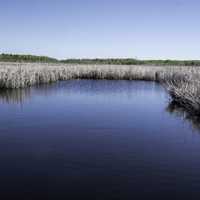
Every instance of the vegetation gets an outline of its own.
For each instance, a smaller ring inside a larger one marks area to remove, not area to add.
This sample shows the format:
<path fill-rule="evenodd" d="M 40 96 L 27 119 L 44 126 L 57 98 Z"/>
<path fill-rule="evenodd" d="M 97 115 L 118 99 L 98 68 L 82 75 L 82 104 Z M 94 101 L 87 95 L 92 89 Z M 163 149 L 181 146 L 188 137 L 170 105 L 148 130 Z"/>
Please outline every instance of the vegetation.
<path fill-rule="evenodd" d="M 164 66 L 140 65 L 89 65 L 69 64 L 53 63 L 49 64 L 45 63 L 10 63 L 2 62 L 0 65 L 0 88 L 4 89 L 11 88 L 22 88 L 40 84 L 45 83 L 49 83 L 54 82 L 59 80 L 78 79 L 111 79 L 122 80 L 120 79 L 129 80 L 141 80 L 156 81 L 161 83 L 167 89 L 173 100 L 173 101 L 177 103 L 193 114 L 200 116 L 200 67 L 190 66 L 191 67 L 183 66 L 170 66 L 162 67 Z"/>
<path fill-rule="evenodd" d="M 95 64 L 116 65 L 151 65 L 162 66 L 166 65 L 183 66 L 200 66 L 200 60 L 185 60 L 181 61 L 177 60 L 140 60 L 128 58 L 126 59 L 73 59 L 61 60 L 60 62 L 68 64 Z"/>
<path fill-rule="evenodd" d="M 0 62 L 30 62 L 49 63 L 54 63 L 73 64 L 81 64 L 86 65 L 90 64 L 97 65 L 103 65 L 101 64 L 108 65 L 153 65 L 162 66 L 166 65 L 181 66 L 200 66 L 200 60 L 187 60 L 183 61 L 175 60 L 141 60 L 129 58 L 125 59 L 109 58 L 111 59 L 75 59 L 57 60 L 57 59 L 44 56 L 23 55 L 10 54 L 0 54 Z"/>
<path fill-rule="evenodd" d="M 165 83 L 166 87 L 174 102 L 178 105 L 185 108 L 190 114 L 192 114 L 200 116 L 200 72 L 198 68 L 197 70 L 189 71 L 185 71 L 181 73 L 177 73 L 172 75 L 172 76 L 165 79 Z"/>
<path fill-rule="evenodd" d="M 32 62 L 49 63 L 54 63 L 59 61 L 56 59 L 44 56 L 40 56 L 26 55 L 9 54 L 0 54 L 0 62 Z"/>
<path fill-rule="evenodd" d="M 0 63 L 0 88 L 21 88 L 28 87 L 32 85 L 36 85 L 44 83 L 54 82 L 58 80 L 79 79 L 115 79 L 138 80 L 156 80 L 156 72 L 162 70 L 162 67 L 150 66 L 145 66 L 111 65 L 77 65 L 55 64 L 48 64 L 42 63 L 44 64 L 32 63 Z"/>

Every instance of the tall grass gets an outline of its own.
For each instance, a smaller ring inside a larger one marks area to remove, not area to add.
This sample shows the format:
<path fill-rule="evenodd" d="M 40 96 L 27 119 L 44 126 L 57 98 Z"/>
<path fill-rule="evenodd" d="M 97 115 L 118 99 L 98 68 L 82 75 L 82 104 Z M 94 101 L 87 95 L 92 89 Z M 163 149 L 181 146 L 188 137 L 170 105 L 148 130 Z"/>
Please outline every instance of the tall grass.
<path fill-rule="evenodd" d="M 165 83 L 166 87 L 174 102 L 185 108 L 192 114 L 199 115 L 200 117 L 200 73 L 198 68 L 195 72 L 187 72 L 178 74 L 174 74 L 170 79 L 170 77 L 166 78 Z"/>
<path fill-rule="evenodd" d="M 156 72 L 157 72 L 163 69 L 160 67 L 137 66 L 103 65 L 75 65 L 53 64 L 38 64 L 28 63 L 24 64 L 10 63 L 0 63 L 0 88 L 21 88 L 28 87 L 32 85 L 37 85 L 43 83 L 47 83 L 54 82 L 59 80 L 78 79 L 114 79 L 137 80 L 152 80 L 152 81 L 156 80 Z"/>
<path fill-rule="evenodd" d="M 20 88 L 29 87 L 33 85 L 38 85 L 44 83 L 49 83 L 54 82 L 59 80 L 80 79 L 104 79 L 127 80 L 139 80 L 156 81 L 162 83 L 166 88 L 169 92 L 174 101 L 178 103 L 189 111 L 190 111 L 200 116 L 200 68 L 198 67 L 164 66 L 166 67 L 161 66 L 145 65 L 144 66 L 140 65 L 76 65 L 62 64 L 58 63 L 52 64 L 24 63 L 0 63 L 0 88 Z"/>

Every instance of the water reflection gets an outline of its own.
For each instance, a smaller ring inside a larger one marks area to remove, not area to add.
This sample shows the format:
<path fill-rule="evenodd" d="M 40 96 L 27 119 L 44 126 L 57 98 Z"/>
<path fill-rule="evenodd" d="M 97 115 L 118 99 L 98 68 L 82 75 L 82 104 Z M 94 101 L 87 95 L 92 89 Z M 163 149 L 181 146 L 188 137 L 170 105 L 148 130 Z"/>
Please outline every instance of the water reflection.
<path fill-rule="evenodd" d="M 188 195 L 188 200 L 192 196 L 200 196 L 200 159 L 200 135 L 194 133 L 188 123 L 183 123 L 179 118 L 173 117 L 167 113 L 176 113 L 176 107 L 169 106 L 168 111 L 165 110 L 168 103 L 168 95 L 160 85 L 151 82 L 135 81 L 113 81 L 77 80 L 60 82 L 50 85 L 43 85 L 20 90 L 2 91 L 0 95 L 0 156 L 1 160 L 0 173 L 1 196 L 8 196 L 8 199 L 38 199 L 44 197 L 43 199 L 57 199 L 61 196 L 65 199 L 71 195 L 76 199 L 132 199 L 142 195 L 142 199 L 154 198 L 156 194 L 165 195 L 171 200 L 175 193 L 178 200 Z M 23 107 L 14 104 L 17 103 L 23 103 Z"/>
<path fill-rule="evenodd" d="M 92 80 L 71 80 L 67 81 L 61 81 L 56 83 L 46 84 L 36 86 L 29 88 L 22 89 L 4 90 L 0 90 L 0 102 L 2 103 L 11 104 L 15 103 L 16 104 L 23 104 L 27 99 L 31 99 L 35 95 L 48 96 L 63 92 L 68 95 L 76 93 L 77 94 L 86 94 L 91 96 L 98 95 L 105 95 L 114 97 L 119 94 L 124 95 L 129 98 L 146 92 L 153 93 L 155 89 L 158 85 L 157 83 L 153 83 L 146 85 L 143 81 L 121 81 L 101 80 L 96 80 L 98 81 Z M 117 87 L 115 86 L 117 81 Z M 134 82 L 134 89 L 133 86 L 133 82 Z"/>
<path fill-rule="evenodd" d="M 185 121 L 189 122 L 194 130 L 198 130 L 199 132 L 200 128 L 200 117 L 193 115 L 185 110 L 185 109 L 176 103 L 177 102 L 171 101 L 167 107 L 166 109 L 167 111 L 168 112 L 173 115 L 183 119 Z"/>
<path fill-rule="evenodd" d="M 44 85 L 40 85 L 29 88 L 17 89 L 6 89 L 0 90 L 0 102 L 6 104 L 22 104 L 29 99 L 31 99 L 34 94 L 36 93 L 39 95 L 47 96 L 53 93 L 55 93 L 56 89 L 60 88 L 59 87 L 59 85 L 55 84 L 42 84 Z"/>
<path fill-rule="evenodd" d="M 58 93 L 62 93 L 67 96 L 75 94 L 85 94 L 91 96 L 109 96 L 114 99 L 117 95 L 124 96 L 129 99 L 132 98 L 131 101 L 139 95 L 143 95 L 148 96 L 152 93 L 154 93 L 162 88 L 156 83 L 147 84 L 142 81 L 118 81 L 103 80 L 99 81 L 91 80 L 93 81 L 87 80 L 71 80 L 67 81 L 61 81 L 56 83 L 39 85 L 40 86 L 35 86 L 30 88 L 9 90 L 0 90 L 0 103 L 7 104 L 18 104 L 23 105 L 25 101 L 29 100 L 35 96 L 49 96 L 54 95 Z M 181 107 L 174 102 L 170 102 L 166 109 L 166 111 L 186 121 L 189 121 L 192 126 L 192 128 L 196 130 L 200 130 L 200 118 L 192 115 L 186 111 Z M 133 87 L 133 82 L 135 83 Z"/>
<path fill-rule="evenodd" d="M 22 89 L 6 90 L 0 90 L 0 101 L 1 103 L 12 104 L 21 104 L 23 103 L 25 99 L 29 99 L 31 95 L 30 89 L 29 88 L 27 89 Z"/>

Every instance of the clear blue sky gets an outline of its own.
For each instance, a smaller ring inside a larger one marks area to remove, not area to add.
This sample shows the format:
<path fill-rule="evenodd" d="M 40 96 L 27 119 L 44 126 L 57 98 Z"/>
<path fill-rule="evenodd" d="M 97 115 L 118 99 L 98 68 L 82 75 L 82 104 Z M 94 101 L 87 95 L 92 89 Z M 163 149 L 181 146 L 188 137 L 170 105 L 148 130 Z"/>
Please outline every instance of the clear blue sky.
<path fill-rule="evenodd" d="M 200 59 L 200 0 L 0 0 L 0 52 L 45 55 L 60 58 L 83 58 L 106 57 L 133 57 L 151 59 Z"/>

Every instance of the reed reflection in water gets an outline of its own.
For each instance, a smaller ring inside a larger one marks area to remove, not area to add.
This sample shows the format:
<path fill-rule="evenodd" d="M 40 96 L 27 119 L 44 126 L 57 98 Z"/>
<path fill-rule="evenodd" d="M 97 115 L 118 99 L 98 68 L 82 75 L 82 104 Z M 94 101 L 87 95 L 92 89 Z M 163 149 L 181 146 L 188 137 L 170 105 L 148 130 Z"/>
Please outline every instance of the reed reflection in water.
<path fill-rule="evenodd" d="M 183 108 L 183 107 L 179 105 L 176 102 L 172 101 L 168 104 L 168 105 L 166 109 L 167 112 L 173 115 L 182 119 L 183 119 L 183 121 L 189 122 L 189 123 L 191 126 L 193 130 L 195 130 L 200 131 L 200 117 L 198 116 L 196 116 L 191 113 L 190 113 Z"/>
<path fill-rule="evenodd" d="M 14 89 L 8 89 L 0 90 L 0 102 L 4 104 L 16 104 L 23 105 L 23 103 L 29 100 L 35 96 L 33 95 L 49 96 L 61 91 L 62 90 L 65 95 L 67 94 L 69 95 L 75 93 L 81 94 L 82 93 L 92 95 L 100 95 L 105 94 L 110 95 L 113 97 L 115 94 L 122 93 L 128 97 L 131 98 L 131 97 L 146 91 L 147 92 L 153 91 L 158 84 L 156 83 L 151 83 L 151 88 L 146 87 L 146 85 L 137 83 L 134 87 L 134 93 L 133 88 L 129 81 L 117 81 L 117 87 L 115 87 L 116 81 L 104 80 L 100 80 L 101 84 L 99 84 L 99 81 L 77 80 L 70 80 L 68 81 L 61 81 L 56 83 L 37 85 L 39 86 L 34 86 L 30 88 Z M 178 117 L 191 124 L 192 128 L 199 131 L 200 129 L 200 118 L 189 113 L 183 108 L 179 105 L 173 101 L 169 101 L 166 111 L 171 114 Z"/>
<path fill-rule="evenodd" d="M 139 95 L 142 93 L 148 92 L 149 93 L 154 92 L 154 88 L 160 84 L 151 82 L 148 88 L 143 81 L 134 81 L 119 80 L 115 81 L 109 80 L 100 80 L 96 81 L 82 80 L 69 80 L 67 81 L 61 81 L 56 83 L 46 84 L 35 86 L 29 88 L 15 89 L 10 89 L 0 90 L 0 102 L 10 104 L 14 103 L 17 104 L 23 104 L 27 100 L 32 98 L 37 95 L 45 96 L 54 95 L 57 93 L 63 93 L 66 95 L 77 94 L 100 95 L 105 94 L 112 97 L 120 93 L 128 97 Z M 134 91 L 132 85 L 134 83 Z M 116 86 L 117 83 L 117 88 Z"/>
<path fill-rule="evenodd" d="M 27 89 L 16 89 L 12 90 L 14 89 L 9 90 L 11 89 L 5 90 L 0 90 L 0 101 L 1 103 L 14 104 L 22 104 L 25 100 L 30 98 L 31 94 L 31 92 L 29 88 L 25 88 Z"/>

